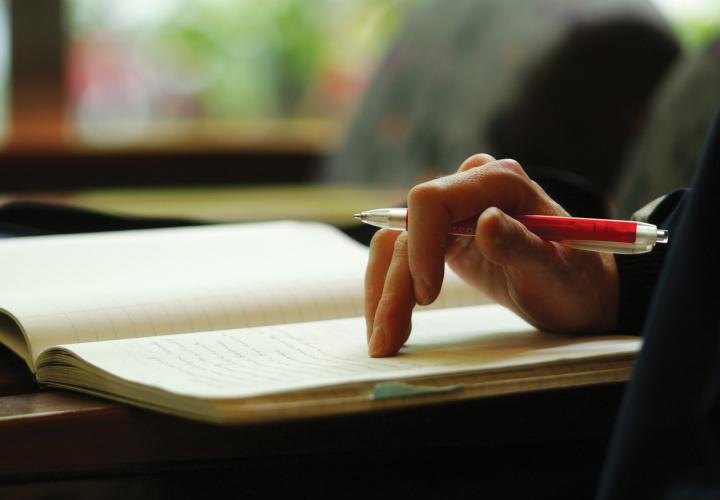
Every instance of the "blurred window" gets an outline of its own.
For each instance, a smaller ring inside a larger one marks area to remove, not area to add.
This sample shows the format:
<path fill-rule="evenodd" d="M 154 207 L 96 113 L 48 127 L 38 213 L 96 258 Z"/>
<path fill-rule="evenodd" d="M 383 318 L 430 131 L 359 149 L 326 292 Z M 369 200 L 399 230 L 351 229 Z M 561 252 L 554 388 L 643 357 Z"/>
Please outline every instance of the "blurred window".
<path fill-rule="evenodd" d="M 653 0 L 658 7 L 668 18 L 684 45 L 691 49 L 698 46 L 702 46 L 713 38 L 720 35 L 720 1 L 716 0 Z"/>
<path fill-rule="evenodd" d="M 308 128 L 331 133 L 347 118 L 373 69 L 387 47 L 403 15 L 415 0 L 126 0 L 66 0 L 67 70 L 71 114 L 76 134 L 85 142 L 125 141 L 152 136 L 173 136 L 184 133 L 216 135 L 248 121 L 269 123 L 300 122 Z"/>
<path fill-rule="evenodd" d="M 9 71 L 10 37 L 7 0 L 0 0 L 0 138 L 5 137 L 8 111 L 8 93 Z"/>
<path fill-rule="evenodd" d="M 21 32 L 25 41 L 22 53 L 28 55 L 45 34 L 48 41 L 35 50 L 58 53 L 47 60 L 61 60 L 66 78 L 46 83 L 65 88 L 58 112 L 52 116 L 52 95 L 47 106 L 35 97 L 16 100 L 12 106 L 36 104 L 32 113 L 10 113 L 11 26 L 14 9 L 25 0 L 0 0 L 0 138 L 7 136 L 9 117 L 24 126 L 15 143 L 42 147 L 42 141 L 84 145 L 129 144 L 140 142 L 190 143 L 200 141 L 236 143 L 238 138 L 249 137 L 249 143 L 273 136 L 303 134 L 317 145 L 330 145 L 342 129 L 368 79 L 410 9 L 422 0 L 62 0 L 62 9 L 26 8 L 22 16 L 33 19 Z M 720 0 L 653 0 L 673 25 L 685 45 L 693 49 L 720 34 Z M 38 26 L 51 26 L 37 22 L 39 16 L 54 16 L 55 21 L 64 23 L 65 50 L 46 33 L 36 33 Z M 49 127 L 26 127 L 44 107 Z M 29 73 L 44 76 L 40 61 Z M 24 76 L 21 86 L 34 91 Z M 14 67 L 23 67 L 23 61 L 12 61 Z M 56 19 L 64 11 L 64 20 Z"/>

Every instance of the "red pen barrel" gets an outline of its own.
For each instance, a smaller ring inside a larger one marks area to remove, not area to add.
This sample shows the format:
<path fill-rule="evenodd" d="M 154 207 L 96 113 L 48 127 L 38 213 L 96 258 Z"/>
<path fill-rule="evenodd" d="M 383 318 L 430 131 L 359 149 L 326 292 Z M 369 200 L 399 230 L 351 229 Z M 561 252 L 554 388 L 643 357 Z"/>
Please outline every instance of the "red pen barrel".
<path fill-rule="evenodd" d="M 556 217 L 557 216 L 525 215 L 515 217 L 532 232 L 545 240 L 554 241 L 561 241 L 598 240 L 622 243 L 635 243 L 637 234 L 637 222 L 596 219 Z"/>
<path fill-rule="evenodd" d="M 645 253 L 651 251 L 656 243 L 667 243 L 669 239 L 668 231 L 644 222 L 536 215 L 522 215 L 515 218 L 543 240 L 558 242 L 565 246 L 582 250 L 623 254 Z M 406 231 L 408 224 L 408 211 L 404 208 L 389 208 L 366 211 L 355 215 L 361 222 L 380 227 Z M 459 236 L 474 236 L 477 223 L 477 216 L 469 219 L 451 223 L 448 234 Z"/>

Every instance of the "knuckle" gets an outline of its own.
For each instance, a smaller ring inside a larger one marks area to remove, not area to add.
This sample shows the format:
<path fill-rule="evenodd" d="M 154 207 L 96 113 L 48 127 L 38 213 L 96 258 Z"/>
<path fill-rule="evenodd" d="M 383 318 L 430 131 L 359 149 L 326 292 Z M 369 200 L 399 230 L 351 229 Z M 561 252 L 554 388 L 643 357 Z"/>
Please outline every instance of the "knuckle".
<path fill-rule="evenodd" d="M 412 289 L 401 286 L 393 286 L 385 288 L 378 302 L 378 314 L 381 323 L 389 324 L 396 323 L 402 317 L 410 314 L 415 303 L 414 297 L 412 293 Z"/>
<path fill-rule="evenodd" d="M 471 156 L 466 159 L 459 167 L 458 172 L 462 172 L 483 166 L 490 162 L 495 161 L 494 157 L 486 153 L 479 153 Z"/>
<path fill-rule="evenodd" d="M 372 237 L 369 245 L 371 252 L 376 250 L 381 244 L 382 237 L 380 233 L 382 232 L 382 230 L 378 230 L 380 231 L 375 232 Z"/>
<path fill-rule="evenodd" d="M 532 181 L 518 162 L 514 160 L 506 160 L 508 159 L 495 162 L 486 169 L 479 171 L 476 180 L 496 186 L 504 193 L 504 199 L 508 206 L 512 206 L 520 200 L 533 196 L 537 191 L 533 186 Z"/>
<path fill-rule="evenodd" d="M 443 188 L 442 183 L 437 180 L 433 180 L 417 185 L 410 190 L 408 194 L 408 205 L 414 206 L 427 204 L 429 202 L 439 197 Z"/>
<path fill-rule="evenodd" d="M 378 302 L 378 311 L 380 311 L 381 315 L 383 311 L 391 310 L 399 305 L 400 299 L 397 293 L 393 291 L 384 291 Z M 377 319 L 382 319 L 381 317 Z"/>
<path fill-rule="evenodd" d="M 526 173 L 520 164 L 520 163 L 513 159 L 503 159 L 499 161 L 499 165 L 503 168 L 523 177 L 527 177 Z"/>
<path fill-rule="evenodd" d="M 398 235 L 395 241 L 394 246 L 394 256 L 398 257 L 406 255 L 408 251 L 407 247 L 408 239 L 408 233 L 404 231 Z"/>
<path fill-rule="evenodd" d="M 376 231 L 372 237 L 370 243 L 370 251 L 378 251 L 380 248 L 385 246 L 397 236 L 397 232 L 389 229 L 381 229 Z"/>

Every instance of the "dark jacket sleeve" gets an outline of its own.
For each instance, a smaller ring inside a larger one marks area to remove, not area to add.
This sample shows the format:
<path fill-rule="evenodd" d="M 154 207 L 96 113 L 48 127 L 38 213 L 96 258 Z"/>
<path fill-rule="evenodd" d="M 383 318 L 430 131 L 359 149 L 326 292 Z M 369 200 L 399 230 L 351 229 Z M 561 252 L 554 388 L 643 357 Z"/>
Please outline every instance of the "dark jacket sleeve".
<path fill-rule="evenodd" d="M 640 334 L 666 254 L 673 243 L 673 227 L 676 214 L 681 208 L 687 189 L 679 189 L 664 196 L 660 202 L 656 202 L 650 214 L 632 218 L 657 225 L 660 229 L 668 229 L 670 233 L 669 243 L 665 245 L 657 244 L 651 253 L 633 255 L 616 255 L 616 261 L 619 277 L 619 306 L 617 332 L 625 334 Z M 642 209 L 635 215 L 642 213 Z"/>
<path fill-rule="evenodd" d="M 720 279 L 720 248 L 717 243 L 718 219 L 717 201 L 720 190 L 720 115 L 709 134 L 701 161 L 691 185 L 665 219 L 672 243 L 665 256 L 651 296 L 642 328 L 643 344 L 624 395 L 601 478 L 598 498 L 603 500 L 672 499 L 720 499 L 720 295 L 717 290 Z M 621 287 L 625 293 L 648 297 L 642 280 L 622 265 L 638 266 L 636 261 L 621 264 Z M 627 325 L 635 312 L 626 310 L 623 317 Z"/>

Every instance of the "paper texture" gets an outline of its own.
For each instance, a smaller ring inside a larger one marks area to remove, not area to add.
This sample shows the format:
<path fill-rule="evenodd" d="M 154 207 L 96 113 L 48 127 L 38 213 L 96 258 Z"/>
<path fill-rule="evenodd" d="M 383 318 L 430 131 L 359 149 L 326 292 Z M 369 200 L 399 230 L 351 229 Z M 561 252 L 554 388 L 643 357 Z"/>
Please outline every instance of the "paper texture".
<path fill-rule="evenodd" d="M 316 223 L 275 222 L 271 223 L 204 226 L 200 227 L 12 239 L 0 241 L 0 308 L 14 316 L 30 339 L 33 361 L 44 348 L 60 344 L 154 336 L 355 316 L 363 315 L 363 280 L 368 250 L 330 226 Z M 438 307 L 488 302 L 450 272 Z M 13 335 L 9 328 L 3 328 L 0 339 Z"/>
<path fill-rule="evenodd" d="M 557 362 L 570 359 L 583 359 L 635 352 L 639 345 L 639 339 L 618 337 L 594 338 L 541 334 L 513 313 L 497 305 L 424 311 L 415 314 L 413 332 L 408 343 L 395 358 L 372 359 L 368 357 L 363 320 L 359 318 L 262 327 L 208 333 L 63 346 L 90 364 L 118 378 L 171 393 L 199 398 L 236 398 L 365 381 L 384 380 Z"/>

